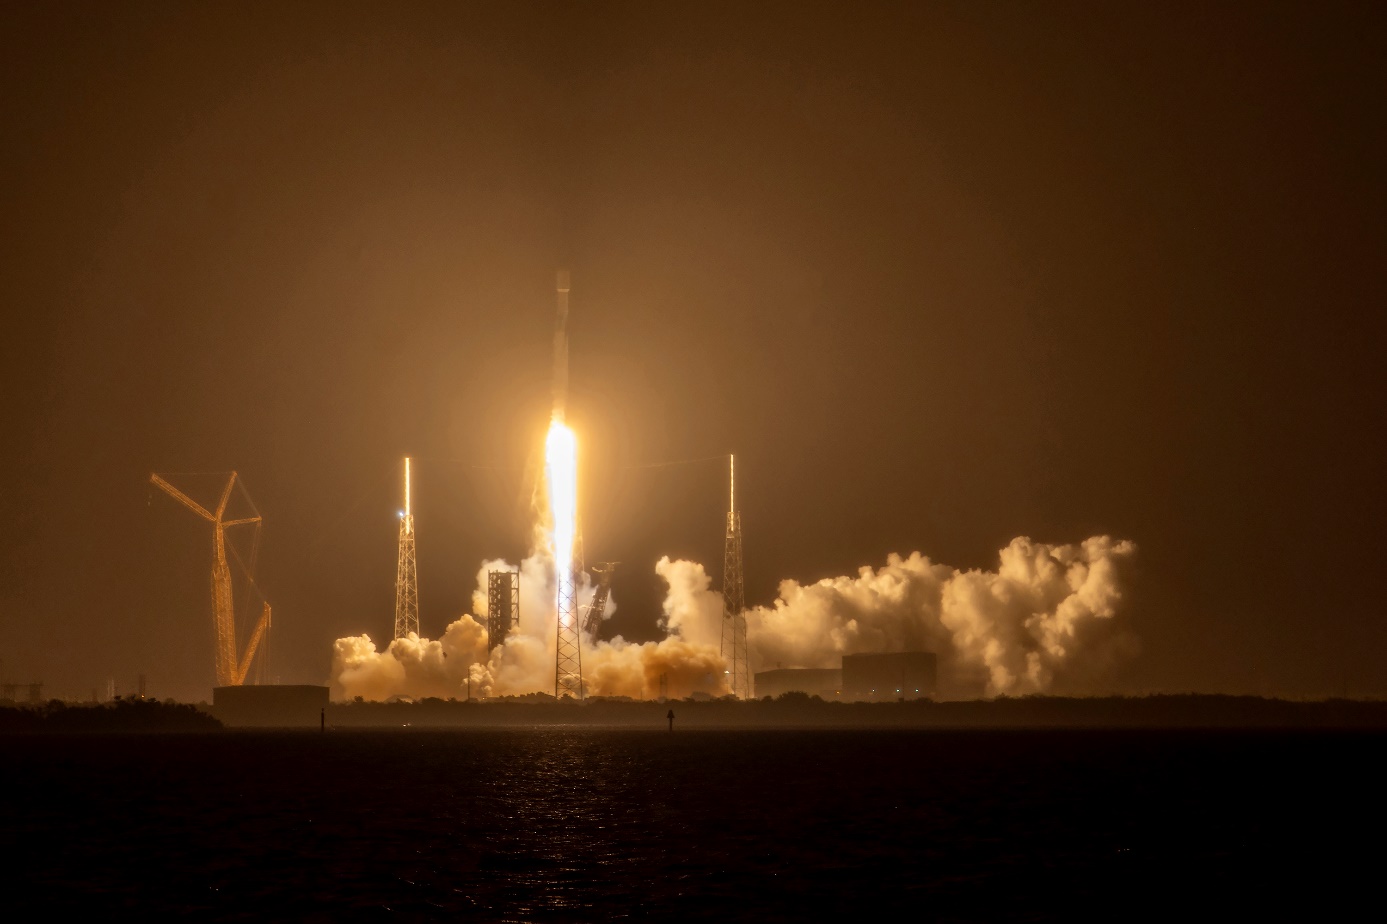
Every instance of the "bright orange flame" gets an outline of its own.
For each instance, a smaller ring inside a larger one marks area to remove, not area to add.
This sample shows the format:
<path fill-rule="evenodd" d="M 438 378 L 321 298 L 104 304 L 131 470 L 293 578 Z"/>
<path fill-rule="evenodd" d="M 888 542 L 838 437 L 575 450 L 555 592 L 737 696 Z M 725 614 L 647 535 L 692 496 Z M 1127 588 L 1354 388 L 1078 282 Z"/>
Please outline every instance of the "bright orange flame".
<path fill-rule="evenodd" d="M 576 527 L 576 505 L 577 483 L 576 460 L 576 438 L 572 430 L 556 417 L 551 422 L 546 441 L 546 476 L 552 528 L 552 543 L 559 587 L 571 584 Z"/>

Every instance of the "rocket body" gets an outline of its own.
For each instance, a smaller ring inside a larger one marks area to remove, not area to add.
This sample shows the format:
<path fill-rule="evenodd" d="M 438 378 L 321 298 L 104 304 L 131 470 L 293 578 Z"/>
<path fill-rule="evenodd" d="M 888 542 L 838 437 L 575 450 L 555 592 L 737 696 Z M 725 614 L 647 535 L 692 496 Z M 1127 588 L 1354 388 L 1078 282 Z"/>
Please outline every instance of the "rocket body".
<path fill-rule="evenodd" d="M 568 387 L 568 340 L 567 333 L 568 303 L 570 283 L 568 271 L 558 271 L 556 283 L 556 325 L 554 339 L 553 419 L 562 422 L 565 415 Z"/>

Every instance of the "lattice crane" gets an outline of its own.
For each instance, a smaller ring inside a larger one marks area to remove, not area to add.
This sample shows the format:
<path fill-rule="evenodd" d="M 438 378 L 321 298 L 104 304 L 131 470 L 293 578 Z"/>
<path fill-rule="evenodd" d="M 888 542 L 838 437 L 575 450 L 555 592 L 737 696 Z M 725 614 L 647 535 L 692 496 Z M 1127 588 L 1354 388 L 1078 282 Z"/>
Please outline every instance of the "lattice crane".
<path fill-rule="evenodd" d="M 257 538 L 262 519 L 242 485 L 242 495 L 250 505 L 254 515 L 227 520 L 224 516 L 233 490 L 237 485 L 238 474 L 233 471 L 225 473 L 227 481 L 214 510 L 208 510 L 156 473 L 150 475 L 151 483 L 190 510 L 213 525 L 213 558 L 211 576 L 211 587 L 216 638 L 215 667 L 217 686 L 238 686 L 243 684 L 251 662 L 271 623 L 271 609 L 268 602 L 263 603 L 262 613 L 248 641 L 244 654 L 238 659 L 230 568 L 227 559 L 226 529 L 254 524 Z M 249 578 L 253 569 L 253 565 L 245 569 Z"/>

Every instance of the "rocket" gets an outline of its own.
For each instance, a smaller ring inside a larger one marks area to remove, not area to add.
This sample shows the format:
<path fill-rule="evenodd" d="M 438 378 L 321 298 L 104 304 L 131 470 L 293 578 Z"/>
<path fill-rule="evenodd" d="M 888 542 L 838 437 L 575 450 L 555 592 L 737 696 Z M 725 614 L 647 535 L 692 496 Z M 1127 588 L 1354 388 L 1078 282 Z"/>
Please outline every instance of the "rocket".
<path fill-rule="evenodd" d="M 568 339 L 567 335 L 568 301 L 570 286 L 569 272 L 564 269 L 557 272 L 556 287 L 557 309 L 554 342 L 553 415 L 552 420 L 561 422 L 564 420 L 568 387 Z"/>

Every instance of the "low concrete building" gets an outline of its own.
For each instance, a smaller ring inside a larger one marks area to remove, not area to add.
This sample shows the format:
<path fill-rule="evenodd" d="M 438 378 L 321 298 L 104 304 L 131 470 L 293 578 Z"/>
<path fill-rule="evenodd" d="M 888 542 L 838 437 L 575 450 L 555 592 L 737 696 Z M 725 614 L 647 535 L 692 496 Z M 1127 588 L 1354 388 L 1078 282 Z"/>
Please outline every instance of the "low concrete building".
<path fill-rule="evenodd" d="M 815 669 L 789 668 L 757 672 L 754 676 L 756 697 L 776 697 L 787 692 L 801 692 L 826 699 L 837 699 L 841 688 L 842 671 L 834 669 Z"/>
<path fill-rule="evenodd" d="M 844 655 L 842 659 L 842 699 L 850 701 L 866 701 L 934 698 L 937 691 L 937 659 L 934 653 L 919 651 L 915 652 L 871 653 Z"/>
<path fill-rule="evenodd" d="M 299 685 L 245 685 L 214 688 L 211 713 L 227 727 L 318 727 L 329 699 L 329 688 L 325 686 Z"/>

